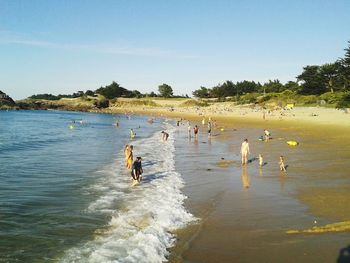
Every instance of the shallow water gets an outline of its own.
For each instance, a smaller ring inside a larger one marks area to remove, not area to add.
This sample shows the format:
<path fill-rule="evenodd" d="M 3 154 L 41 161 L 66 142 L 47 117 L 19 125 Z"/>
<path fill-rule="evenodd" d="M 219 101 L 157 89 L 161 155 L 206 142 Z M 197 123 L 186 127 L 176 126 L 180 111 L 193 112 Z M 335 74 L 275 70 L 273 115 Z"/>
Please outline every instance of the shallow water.
<path fill-rule="evenodd" d="M 316 226 L 348 220 L 350 216 L 348 207 L 345 200 L 349 200 L 350 194 L 344 187 L 350 183 L 350 164 L 349 137 L 346 132 L 330 132 L 313 129 L 289 127 L 285 125 L 281 128 L 271 128 L 273 139 L 267 143 L 258 140 L 264 129 L 247 126 L 242 125 L 231 125 L 222 133 L 218 129 L 209 141 L 205 133 L 200 134 L 198 141 L 194 140 L 189 141 L 184 128 L 179 129 L 176 147 L 179 152 L 176 159 L 177 168 L 183 175 L 186 185 L 183 192 L 188 196 L 186 204 L 191 212 L 202 219 L 197 227 L 190 227 L 179 233 L 179 240 L 171 262 L 336 262 L 341 249 L 350 245 L 350 232 L 317 235 L 287 235 L 286 231 L 293 229 L 306 229 Z M 239 152 L 241 142 L 245 137 L 250 140 L 251 158 L 262 154 L 267 165 L 260 168 L 257 160 L 253 161 L 245 168 L 241 168 Z M 285 164 L 288 165 L 286 174 L 279 171 L 278 160 L 280 155 L 285 156 Z M 289 147 L 285 142 L 291 139 L 301 142 L 298 147 Z"/>
<path fill-rule="evenodd" d="M 33 111 L 19 111 L 15 112 L 0 112 L 0 262 L 7 262 L 163 262 L 168 254 L 168 248 L 174 244 L 174 236 L 169 232 L 185 225 L 195 219 L 184 209 L 183 202 L 186 197 L 181 192 L 183 182 L 174 165 L 175 152 L 172 126 L 159 119 L 150 125 L 145 117 L 132 117 L 85 113 Z M 131 187 L 130 172 L 124 169 L 123 148 L 126 143 L 134 144 L 134 156 L 143 156 L 144 180 L 139 186 Z M 170 134 L 169 142 L 165 143 L 160 142 L 160 129 L 167 129 Z M 134 128 L 137 135 L 131 142 L 129 136 L 129 128 Z M 113 125 L 117 118 L 121 121 L 119 129 Z M 74 125 L 73 130 L 68 127 Z"/>

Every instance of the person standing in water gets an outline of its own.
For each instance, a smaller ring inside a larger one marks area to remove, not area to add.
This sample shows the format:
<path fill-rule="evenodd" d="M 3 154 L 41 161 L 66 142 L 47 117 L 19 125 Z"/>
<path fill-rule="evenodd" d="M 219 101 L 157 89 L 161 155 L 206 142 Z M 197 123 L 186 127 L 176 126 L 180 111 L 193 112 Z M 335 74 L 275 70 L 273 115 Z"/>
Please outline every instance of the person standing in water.
<path fill-rule="evenodd" d="M 130 129 L 130 138 L 133 139 L 136 135 L 136 133 L 132 130 L 134 129 Z"/>
<path fill-rule="evenodd" d="M 242 165 L 246 165 L 248 162 L 248 156 L 250 153 L 249 145 L 248 140 L 249 139 L 244 139 L 244 141 L 242 143 L 241 147 L 241 151 Z"/>
<path fill-rule="evenodd" d="M 130 144 L 127 158 L 127 169 L 131 169 L 133 161 L 133 146 L 131 145 Z"/>
<path fill-rule="evenodd" d="M 208 127 L 208 137 L 211 137 L 211 132 L 212 128 L 211 121 L 208 121 L 208 125 L 207 123 Z"/>
<path fill-rule="evenodd" d="M 280 170 L 286 172 L 286 168 L 284 162 L 284 157 L 282 156 L 280 156 L 279 160 L 279 164 Z"/>
<path fill-rule="evenodd" d="M 188 124 L 188 137 L 191 138 L 191 125 L 189 121 Z"/>
<path fill-rule="evenodd" d="M 124 155 L 125 163 L 125 167 L 129 166 L 128 165 L 128 161 L 129 153 L 130 149 L 128 144 L 127 144 L 124 149 Z"/>
<path fill-rule="evenodd" d="M 136 159 L 133 164 L 132 166 L 131 175 L 133 179 L 138 181 L 139 182 L 141 181 L 142 177 L 143 170 L 142 168 L 141 157 L 136 157 Z"/>
<path fill-rule="evenodd" d="M 264 131 L 265 139 L 265 141 L 269 141 L 270 137 L 270 133 L 266 128 Z"/>
<path fill-rule="evenodd" d="M 167 140 L 169 136 L 169 134 L 164 131 L 160 132 L 162 133 L 162 139 L 163 141 L 167 141 Z"/>
<path fill-rule="evenodd" d="M 198 138 L 198 133 L 199 129 L 197 125 L 195 125 L 194 130 L 194 137 L 197 138 Z"/>

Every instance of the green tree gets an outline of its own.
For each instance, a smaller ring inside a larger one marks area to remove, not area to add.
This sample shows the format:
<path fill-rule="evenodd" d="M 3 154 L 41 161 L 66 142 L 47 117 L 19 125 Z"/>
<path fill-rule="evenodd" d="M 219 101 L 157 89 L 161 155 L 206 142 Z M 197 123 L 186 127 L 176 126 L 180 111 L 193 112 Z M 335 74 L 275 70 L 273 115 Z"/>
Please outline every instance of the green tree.
<path fill-rule="evenodd" d="M 102 95 L 108 99 L 111 99 L 124 96 L 126 97 L 130 96 L 131 93 L 132 92 L 122 87 L 117 83 L 113 81 L 112 84 L 100 88 L 95 91 L 97 94 L 101 94 Z"/>
<path fill-rule="evenodd" d="M 334 83 L 335 81 L 339 76 L 340 65 L 339 62 L 334 62 L 336 63 L 331 63 L 322 65 L 320 68 L 320 73 L 323 79 L 325 80 L 325 84 L 331 92 L 332 94 L 334 91 Z"/>
<path fill-rule="evenodd" d="M 198 98 L 208 98 L 209 96 L 209 90 L 205 87 L 201 86 L 200 89 L 196 90 L 192 92 L 193 96 L 197 97 Z"/>
<path fill-rule="evenodd" d="M 282 83 L 277 79 L 273 80 L 270 80 L 266 83 L 263 84 L 262 87 L 264 93 L 266 92 L 270 93 L 271 92 L 282 92 L 284 89 L 284 87 Z"/>
<path fill-rule="evenodd" d="M 320 73 L 320 66 L 316 65 L 310 65 L 303 68 L 303 72 L 298 77 L 297 75 L 297 80 L 301 82 L 301 89 L 300 93 L 305 94 L 312 94 L 316 95 L 324 93 L 326 89 L 325 81 L 323 77 Z"/>
<path fill-rule="evenodd" d="M 297 82 L 292 81 L 288 81 L 284 86 L 284 90 L 288 90 L 298 92 L 300 91 L 300 87 Z"/>
<path fill-rule="evenodd" d="M 340 73 L 343 80 L 343 88 L 346 90 L 350 90 L 350 41 L 348 41 L 348 48 L 345 49 L 345 53 L 344 58 L 343 58 L 339 60 L 340 64 Z"/>
<path fill-rule="evenodd" d="M 169 97 L 173 96 L 173 91 L 171 87 L 172 86 L 170 86 L 166 84 L 163 84 L 158 86 L 158 90 L 160 94 L 161 97 L 169 98 Z"/>

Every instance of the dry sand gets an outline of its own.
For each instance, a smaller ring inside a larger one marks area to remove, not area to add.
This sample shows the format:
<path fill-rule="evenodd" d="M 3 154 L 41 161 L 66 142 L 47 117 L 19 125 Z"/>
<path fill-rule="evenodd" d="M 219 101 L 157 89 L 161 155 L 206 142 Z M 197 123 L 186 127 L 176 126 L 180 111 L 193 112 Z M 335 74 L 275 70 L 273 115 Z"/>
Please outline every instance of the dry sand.
<path fill-rule="evenodd" d="M 280 124 L 286 121 L 297 124 L 313 124 L 326 126 L 350 127 L 350 111 L 347 109 L 338 109 L 319 107 L 296 107 L 290 110 L 278 109 L 273 110 L 263 109 L 259 106 L 249 105 L 240 105 L 238 106 L 231 102 L 224 102 L 214 103 L 206 107 L 182 107 L 183 100 L 163 100 L 159 99 L 153 101 L 158 105 L 157 107 L 143 106 L 133 106 L 131 103 L 122 107 L 109 107 L 106 112 L 114 113 L 135 114 L 140 114 L 154 116 L 164 116 L 180 118 L 199 119 L 205 118 L 217 119 L 227 121 L 236 121 L 254 123 L 263 123 L 267 122 Z"/>

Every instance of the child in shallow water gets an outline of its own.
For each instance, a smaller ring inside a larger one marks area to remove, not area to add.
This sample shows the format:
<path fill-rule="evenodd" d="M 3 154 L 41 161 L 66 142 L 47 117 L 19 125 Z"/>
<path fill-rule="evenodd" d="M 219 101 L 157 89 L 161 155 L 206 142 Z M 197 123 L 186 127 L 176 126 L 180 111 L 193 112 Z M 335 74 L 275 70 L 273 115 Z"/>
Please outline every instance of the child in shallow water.
<path fill-rule="evenodd" d="M 284 158 L 281 154 L 279 161 L 279 164 L 280 170 L 285 172 L 286 170 L 286 168 L 284 162 Z"/>
<path fill-rule="evenodd" d="M 263 157 L 260 153 L 259 156 L 259 164 L 261 168 L 263 165 Z"/>

